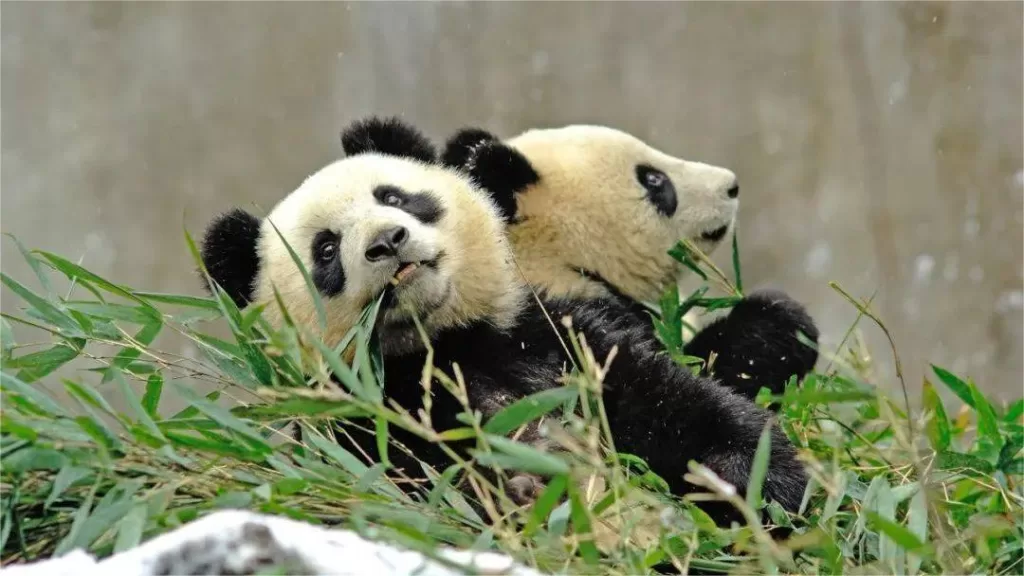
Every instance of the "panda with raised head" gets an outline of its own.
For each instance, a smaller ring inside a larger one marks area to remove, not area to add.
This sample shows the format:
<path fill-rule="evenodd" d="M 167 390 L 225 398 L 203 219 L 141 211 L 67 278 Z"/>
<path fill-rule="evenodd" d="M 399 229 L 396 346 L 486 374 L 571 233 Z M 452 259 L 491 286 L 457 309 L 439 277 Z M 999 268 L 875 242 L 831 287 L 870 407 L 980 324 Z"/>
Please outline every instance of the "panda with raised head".
<path fill-rule="evenodd" d="M 271 289 L 276 287 L 294 321 L 316 330 L 316 312 L 303 279 L 280 238 L 296 250 L 324 301 L 329 325 L 323 340 L 333 347 L 358 319 L 361 308 L 384 291 L 391 291 L 376 329 L 383 353 L 386 396 L 414 413 L 422 406 L 421 374 L 428 355 L 415 333 L 409 310 L 418 315 L 431 342 L 435 366 L 450 374 L 453 363 L 459 363 L 471 405 L 488 417 L 525 394 L 557 386 L 565 366 L 573 365 L 554 326 L 522 282 L 504 233 L 502 214 L 489 197 L 461 173 L 439 166 L 430 143 L 418 131 L 396 120 L 371 119 L 354 125 L 342 134 L 347 157 L 319 170 L 279 203 L 263 221 L 238 209 L 216 218 L 205 232 L 201 256 L 210 276 L 240 304 L 262 303 L 273 326 L 283 322 Z M 758 439 L 771 414 L 707 378 L 697 377 L 658 352 L 658 346 L 631 317 L 620 317 L 600 299 L 553 299 L 545 303 L 551 318 L 573 317 L 573 329 L 584 334 L 596 357 L 604 360 L 617 345 L 617 354 L 604 381 L 604 400 L 617 450 L 643 457 L 677 495 L 695 489 L 683 479 L 689 459 L 700 461 L 742 490 L 746 486 Z M 772 457 L 763 493 L 789 510 L 797 509 L 807 481 L 791 444 L 773 423 Z M 461 407 L 439 386 L 433 386 L 432 421 L 437 431 L 463 426 L 455 418 Z M 441 468 L 448 462 L 437 446 L 396 429 L 392 435 L 430 465 Z M 514 485 L 512 495 L 521 502 L 534 499 L 542 485 L 531 481 Z M 419 475 L 414 461 L 394 459 L 409 475 Z M 724 508 L 707 507 L 718 519 L 731 516 Z M 526 441 L 536 440 L 535 430 L 527 432 Z"/>
<path fill-rule="evenodd" d="M 527 281 L 552 297 L 605 299 L 647 319 L 643 302 L 655 301 L 688 270 L 668 253 L 680 239 L 688 239 L 710 255 L 733 228 L 739 201 L 739 185 L 734 173 L 724 168 L 673 157 L 624 132 L 605 126 L 574 125 L 560 128 L 531 130 L 505 141 L 480 128 L 463 128 L 447 141 L 442 162 L 463 171 L 492 196 L 507 220 L 513 251 Z M 704 372 L 751 399 L 763 386 L 780 393 L 791 376 L 801 379 L 814 367 L 818 351 L 800 340 L 799 332 L 816 346 L 819 331 L 803 307 L 780 291 L 766 290 L 747 295 L 729 314 L 710 323 L 687 343 L 685 353 L 705 359 Z"/>

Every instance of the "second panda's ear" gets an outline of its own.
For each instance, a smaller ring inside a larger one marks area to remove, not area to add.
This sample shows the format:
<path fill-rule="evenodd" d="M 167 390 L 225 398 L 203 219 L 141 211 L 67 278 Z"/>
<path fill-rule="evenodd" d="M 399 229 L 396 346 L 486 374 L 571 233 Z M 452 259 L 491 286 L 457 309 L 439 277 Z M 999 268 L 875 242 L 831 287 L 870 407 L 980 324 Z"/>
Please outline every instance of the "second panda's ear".
<path fill-rule="evenodd" d="M 384 118 L 373 117 L 353 123 L 341 133 L 341 141 L 344 152 L 349 156 L 373 152 L 413 159 L 428 163 L 436 162 L 436 149 L 425 136 L 415 128 L 396 117 Z"/>
<path fill-rule="evenodd" d="M 506 222 L 514 221 L 517 211 L 516 194 L 539 182 L 540 177 L 529 161 L 523 154 L 511 147 L 506 145 L 488 132 L 477 129 L 464 129 L 448 140 L 443 158 L 446 164 L 464 170 L 478 186 L 485 190 L 497 204 Z"/>
<path fill-rule="evenodd" d="M 206 228 L 201 244 L 201 258 L 204 266 L 212 279 L 225 290 L 239 308 L 243 308 L 254 299 L 256 277 L 260 266 L 257 247 L 261 226 L 260 219 L 241 209 L 234 209 L 217 217 Z M 207 291 L 212 294 L 213 290 L 203 278 L 203 284 Z"/>

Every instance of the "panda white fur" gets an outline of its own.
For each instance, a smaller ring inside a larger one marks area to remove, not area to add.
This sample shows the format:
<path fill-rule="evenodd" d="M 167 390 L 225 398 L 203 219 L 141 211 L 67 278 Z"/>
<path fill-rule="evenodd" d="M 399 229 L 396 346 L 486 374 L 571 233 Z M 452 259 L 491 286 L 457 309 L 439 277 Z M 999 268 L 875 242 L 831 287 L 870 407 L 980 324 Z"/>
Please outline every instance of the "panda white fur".
<path fill-rule="evenodd" d="M 724 168 L 673 157 L 622 131 L 602 126 L 575 125 L 559 128 L 533 129 L 505 141 L 480 128 L 463 128 L 449 139 L 442 158 L 445 164 L 463 171 L 492 195 L 507 220 L 513 251 L 526 280 L 552 297 L 585 298 L 614 298 L 629 303 L 635 314 L 648 318 L 642 303 L 657 301 L 667 288 L 681 280 L 689 270 L 668 254 L 680 239 L 689 239 L 708 255 L 729 235 L 735 221 L 739 200 L 739 186 L 735 173 Z M 793 374 L 801 380 L 817 361 L 817 350 L 801 342 L 796 333 L 802 333 L 815 345 L 819 336 L 817 327 L 801 305 L 778 290 L 751 293 L 726 316 L 713 321 L 686 343 L 686 353 L 712 362 L 703 369 L 729 387 L 751 398 L 763 386 L 779 393 Z"/>
<path fill-rule="evenodd" d="M 384 353 L 387 397 L 414 413 L 422 407 L 421 373 L 427 357 L 401 307 L 410 306 L 422 320 L 431 340 L 435 366 L 451 375 L 452 363 L 459 363 L 472 407 L 487 416 L 526 394 L 556 386 L 565 366 L 572 365 L 551 322 L 520 280 L 503 232 L 504 223 L 495 204 L 465 176 L 436 164 L 432 145 L 416 130 L 396 120 L 369 119 L 345 130 L 342 141 L 347 157 L 317 172 L 277 205 L 267 217 L 303 261 L 323 299 L 330 325 L 324 339 L 332 346 L 356 321 L 359 310 L 388 287 L 390 277 L 403 277 L 387 303 L 377 330 Z M 619 350 L 605 381 L 604 400 L 617 449 L 644 458 L 678 495 L 695 488 L 683 479 L 689 459 L 700 461 L 737 487 L 745 487 L 759 436 L 771 414 L 706 378 L 698 377 L 659 353 L 659 344 L 613 301 L 552 298 L 544 303 L 551 318 L 572 317 L 574 329 L 584 333 L 597 358 L 605 359 L 615 345 Z M 264 303 L 272 325 L 281 323 L 270 286 L 276 286 L 294 320 L 314 330 L 317 320 L 303 279 L 270 223 L 236 209 L 215 219 L 204 235 L 202 257 L 209 274 L 240 304 Z M 773 423 L 772 458 L 763 493 L 792 511 L 798 506 L 807 480 L 790 443 Z M 454 418 L 462 409 L 440 386 L 433 386 L 432 422 L 437 431 L 464 426 Z M 448 463 L 438 446 L 396 429 L 391 433 L 418 457 L 439 469 Z M 416 462 L 392 453 L 393 462 L 411 476 L 420 476 Z M 367 454 L 376 454 L 372 435 L 350 431 Z M 539 483 L 516 487 L 526 502 L 537 495 Z M 733 517 L 727 507 L 708 505 L 707 510 L 719 519 Z M 526 434 L 525 441 L 538 440 L 534 429 Z"/>

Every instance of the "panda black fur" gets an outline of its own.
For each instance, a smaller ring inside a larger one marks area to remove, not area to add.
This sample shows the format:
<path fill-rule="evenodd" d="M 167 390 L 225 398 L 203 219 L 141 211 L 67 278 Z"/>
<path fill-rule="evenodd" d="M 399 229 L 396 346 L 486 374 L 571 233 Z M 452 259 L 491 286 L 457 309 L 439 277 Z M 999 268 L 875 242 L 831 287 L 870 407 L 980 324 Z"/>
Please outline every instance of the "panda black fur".
<path fill-rule="evenodd" d="M 617 346 L 617 355 L 605 380 L 604 400 L 617 450 L 644 458 L 678 495 L 694 489 L 683 479 L 689 459 L 700 461 L 741 490 L 746 486 L 753 455 L 770 414 L 707 378 L 697 377 L 662 354 L 647 330 L 616 301 L 581 298 L 550 298 L 544 302 L 548 314 L 530 297 L 512 259 L 499 209 L 461 173 L 429 163 L 427 139 L 405 124 L 371 119 L 346 130 L 343 139 L 348 157 L 317 172 L 275 207 L 268 217 L 301 258 L 316 280 L 330 320 L 324 343 L 334 346 L 356 320 L 358 313 L 408 261 L 433 262 L 420 267 L 396 288 L 376 328 L 383 349 L 386 396 L 414 414 L 422 407 L 421 375 L 428 354 L 411 334 L 410 319 L 402 307 L 413 306 L 430 338 L 436 367 L 449 374 L 457 362 L 467 388 L 470 405 L 488 417 L 507 404 L 530 393 L 558 386 L 564 367 L 572 364 L 561 343 L 566 331 L 558 322 L 558 334 L 548 319 L 568 316 L 600 360 Z M 238 301 L 267 303 L 266 316 L 273 326 L 282 322 L 272 295 L 276 285 L 294 321 L 315 330 L 315 311 L 300 274 L 270 223 L 234 211 L 214 220 L 204 235 L 203 260 L 212 277 Z M 763 494 L 793 511 L 798 507 L 807 480 L 792 446 L 773 423 L 772 458 Z M 434 385 L 431 418 L 436 431 L 464 426 L 454 418 L 462 408 L 440 385 Z M 449 462 L 438 446 L 396 428 L 391 434 L 434 468 L 442 468 Z M 434 204 L 430 217 L 407 212 L 409 204 L 391 201 L 381 191 L 397 191 L 421 204 Z M 366 454 L 375 454 L 373 434 L 346 428 Z M 416 462 L 392 451 L 392 462 L 410 476 L 420 476 Z M 733 517 L 726 509 L 708 505 L 707 510 L 719 519 Z M 524 501 L 536 496 L 537 485 L 525 487 Z M 407 228 L 402 240 L 395 241 L 394 228 Z M 536 429 L 527 431 L 526 441 L 537 441 Z"/>
<path fill-rule="evenodd" d="M 551 296 L 618 299 L 650 326 L 644 301 L 655 301 L 688 271 L 667 253 L 681 237 L 689 239 L 706 253 L 712 253 L 733 227 L 739 199 L 737 176 L 723 168 L 673 157 L 622 131 L 600 126 L 569 126 L 561 128 L 531 130 L 504 142 L 482 128 L 463 128 L 448 140 L 442 158 L 444 164 L 464 171 L 492 196 L 507 221 L 514 253 L 527 281 Z M 751 293 L 727 315 L 713 321 L 686 343 L 686 353 L 705 359 L 704 374 L 714 376 L 725 385 L 752 399 L 763 386 L 779 394 L 792 375 L 801 380 L 816 364 L 818 329 L 803 307 L 780 291 L 768 290 Z M 803 343 L 797 334 L 802 333 L 814 346 Z"/>

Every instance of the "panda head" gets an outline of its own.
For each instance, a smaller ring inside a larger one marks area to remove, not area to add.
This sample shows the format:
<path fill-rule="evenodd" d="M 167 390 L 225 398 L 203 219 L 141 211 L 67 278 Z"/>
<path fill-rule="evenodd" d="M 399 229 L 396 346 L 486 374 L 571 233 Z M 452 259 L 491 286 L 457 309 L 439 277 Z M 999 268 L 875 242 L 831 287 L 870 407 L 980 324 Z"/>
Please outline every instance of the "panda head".
<path fill-rule="evenodd" d="M 484 130 L 468 128 L 457 132 L 448 142 L 442 158 L 447 165 L 461 169 L 492 196 L 507 221 L 513 250 L 527 280 L 554 296 L 594 297 L 616 292 L 636 301 L 655 301 L 668 286 L 683 276 L 687 270 L 667 253 L 680 239 L 689 239 L 706 253 L 711 253 L 731 231 L 737 210 L 739 190 L 736 175 L 727 169 L 673 157 L 622 131 L 600 126 L 575 125 L 561 128 L 531 130 L 504 142 Z"/>
<path fill-rule="evenodd" d="M 328 326 L 324 342 L 333 346 L 359 321 L 362 309 L 386 291 L 382 315 L 377 324 L 383 350 L 393 354 L 417 349 L 421 341 L 411 315 L 416 315 L 429 334 L 482 321 L 501 328 L 511 325 L 522 306 L 524 289 L 512 262 L 501 215 L 492 202 L 463 175 L 436 164 L 433 147 L 418 131 L 396 120 L 372 119 L 354 124 L 343 133 L 342 140 L 347 157 L 320 169 L 278 203 L 264 220 L 238 209 L 217 217 L 207 228 L 202 241 L 202 261 L 211 277 L 242 307 L 254 302 L 267 304 L 265 315 L 272 325 L 280 326 L 283 317 L 274 297 L 275 287 L 294 322 L 314 330 L 318 324 L 315 306 L 304 278 L 284 242 L 292 248 L 307 271 L 326 308 Z"/>

